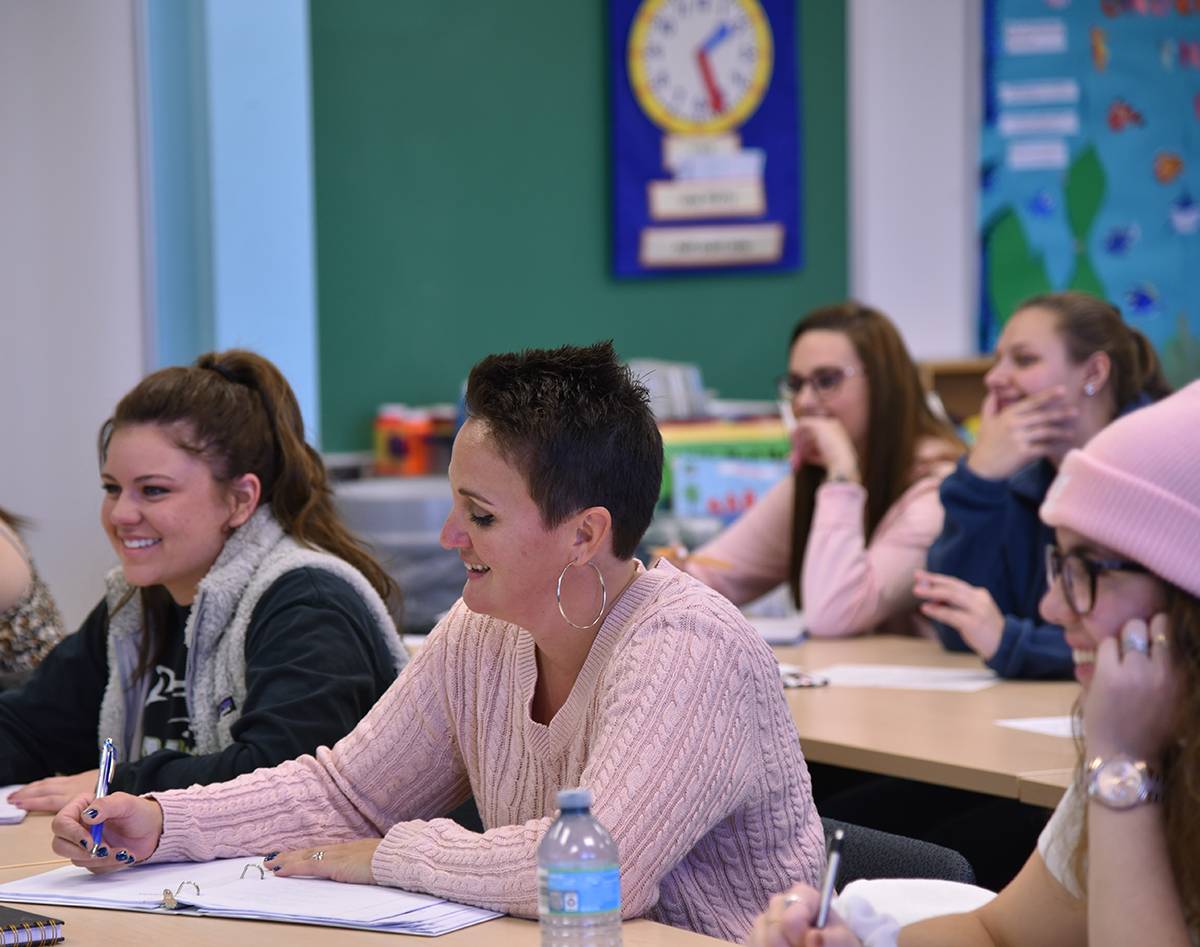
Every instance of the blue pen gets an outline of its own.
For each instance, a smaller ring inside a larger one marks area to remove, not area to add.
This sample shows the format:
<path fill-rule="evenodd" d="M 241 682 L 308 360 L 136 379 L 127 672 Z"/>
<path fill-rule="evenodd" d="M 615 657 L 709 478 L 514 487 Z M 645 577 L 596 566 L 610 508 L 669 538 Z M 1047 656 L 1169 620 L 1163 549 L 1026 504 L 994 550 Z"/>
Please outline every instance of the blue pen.
<path fill-rule="evenodd" d="M 115 761 L 115 748 L 111 738 L 106 738 L 101 750 L 95 794 L 95 799 L 99 800 L 107 795 Z M 101 846 L 103 823 L 96 823 L 91 828 L 91 835 L 93 843 L 91 850 L 91 855 L 96 855 Z"/>

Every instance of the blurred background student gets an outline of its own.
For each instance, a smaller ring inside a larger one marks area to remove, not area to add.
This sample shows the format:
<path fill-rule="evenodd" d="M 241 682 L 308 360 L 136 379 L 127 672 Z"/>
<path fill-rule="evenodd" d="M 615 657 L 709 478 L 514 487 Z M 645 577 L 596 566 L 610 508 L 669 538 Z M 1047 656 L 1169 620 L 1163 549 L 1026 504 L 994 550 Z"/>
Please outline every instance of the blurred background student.
<path fill-rule="evenodd" d="M 51 593 L 37 572 L 18 531 L 27 525 L 25 520 L 0 507 L 0 691 L 16 686 L 28 678 L 33 669 L 64 635 L 63 621 Z"/>
<path fill-rule="evenodd" d="M 946 518 L 941 533 L 928 552 L 928 571 L 920 574 L 914 588 L 947 650 L 975 650 L 998 675 L 1023 678 L 1067 678 L 1072 672 L 1071 655 L 1059 627 L 1038 617 L 1038 603 L 1047 586 L 1043 547 L 1053 539 L 1051 529 L 1040 522 L 1037 511 L 1067 450 L 1083 446 L 1110 421 L 1170 392 L 1148 339 L 1124 322 L 1116 306 L 1082 292 L 1064 292 L 1029 298 L 1009 319 L 998 342 L 995 365 L 984 378 L 987 389 L 977 442 L 940 488 Z"/>
<path fill-rule="evenodd" d="M 1063 628 L 1082 690 L 1076 713 L 1082 718 L 1079 762 L 1074 779 L 1017 878 L 988 903 L 973 912 L 935 917 L 904 927 L 897 940 L 905 947 L 929 945 L 1056 947 L 1063 945 L 1186 945 L 1200 943 L 1200 603 L 1200 570 L 1196 569 L 1195 540 L 1200 531 L 1200 384 L 1195 382 L 1160 403 L 1125 417 L 1067 456 L 1040 512 L 1053 537 L 1046 551 L 1052 580 L 1040 606 L 1046 618 Z M 787 898 L 777 895 L 748 940 L 753 947 L 834 945 L 896 943 L 895 926 L 851 903 L 820 932 L 810 930 L 818 892 L 798 885 Z"/>
<path fill-rule="evenodd" d="M 780 380 L 780 397 L 788 401 L 795 419 L 792 456 L 794 476 L 779 483 L 735 523 L 684 563 L 687 571 L 740 605 L 786 581 L 796 605 L 803 609 L 808 633 L 818 636 L 851 635 L 876 630 L 913 634 L 920 624 L 911 580 L 943 522 L 937 487 L 963 449 L 952 428 L 930 410 L 916 368 L 897 330 L 882 312 L 851 301 L 811 311 L 796 326 L 790 340 L 787 374 Z"/>
<path fill-rule="evenodd" d="M 138 792 L 217 782 L 333 744 L 354 726 L 392 682 L 406 655 L 385 603 L 392 586 L 385 572 L 343 527 L 333 507 L 322 459 L 304 440 L 303 422 L 292 389 L 274 365 L 255 353 L 235 350 L 201 356 L 193 366 L 163 369 L 147 377 L 122 399 L 100 433 L 101 524 L 121 564 L 108 576 L 107 593 L 79 629 L 54 648 L 23 687 L 0 694 L 0 783 L 30 783 L 8 799 L 28 810 L 55 811 L 76 794 L 94 789 L 99 746 L 109 736 L 119 749 L 113 787 Z"/>

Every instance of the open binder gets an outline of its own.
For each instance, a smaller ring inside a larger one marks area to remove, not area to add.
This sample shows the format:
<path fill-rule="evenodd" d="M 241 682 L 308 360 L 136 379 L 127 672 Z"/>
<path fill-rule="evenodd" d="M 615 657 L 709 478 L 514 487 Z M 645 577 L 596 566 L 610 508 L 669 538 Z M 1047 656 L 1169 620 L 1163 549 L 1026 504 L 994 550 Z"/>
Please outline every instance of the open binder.
<path fill-rule="evenodd" d="M 495 912 L 382 886 L 345 884 L 313 878 L 281 878 L 264 869 L 259 861 L 243 858 L 200 863 L 176 863 L 140 866 L 106 875 L 95 875 L 73 865 L 0 885 L 0 900 L 149 912 L 160 911 L 340 927 L 429 936 L 437 936 L 500 916 Z"/>

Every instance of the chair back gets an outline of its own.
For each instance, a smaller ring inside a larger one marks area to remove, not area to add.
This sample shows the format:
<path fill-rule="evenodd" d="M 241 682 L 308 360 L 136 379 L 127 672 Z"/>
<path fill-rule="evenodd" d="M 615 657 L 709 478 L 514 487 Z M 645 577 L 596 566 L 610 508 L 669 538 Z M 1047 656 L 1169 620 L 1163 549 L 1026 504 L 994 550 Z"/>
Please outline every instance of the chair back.
<path fill-rule="evenodd" d="M 841 863 L 837 880 L 838 891 L 854 880 L 889 878 L 925 878 L 975 884 L 975 874 L 968 860 L 957 851 L 937 844 L 823 817 L 822 822 L 827 840 L 838 827 L 845 831 L 841 852 Z"/>

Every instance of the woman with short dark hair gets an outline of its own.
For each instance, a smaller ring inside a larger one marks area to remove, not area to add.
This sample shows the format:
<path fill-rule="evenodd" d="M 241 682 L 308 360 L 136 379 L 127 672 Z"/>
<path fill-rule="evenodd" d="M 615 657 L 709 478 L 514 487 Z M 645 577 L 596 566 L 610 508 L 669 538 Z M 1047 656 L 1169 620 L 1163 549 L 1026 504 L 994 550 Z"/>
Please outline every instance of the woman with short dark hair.
<path fill-rule="evenodd" d="M 282 874 L 391 885 L 531 918 L 537 914 L 536 848 L 552 822 L 557 790 L 582 784 L 593 791 L 595 816 L 609 829 L 620 850 L 622 911 L 729 939 L 741 938 L 772 893 L 792 879 L 815 883 L 824 860 L 823 836 L 799 744 L 770 650 L 728 601 L 666 562 L 647 570 L 632 554 L 653 513 L 660 486 L 663 446 L 645 392 L 606 344 L 490 356 L 472 369 L 467 390 L 468 419 L 456 438 L 449 472 L 454 504 L 442 530 L 442 545 L 459 553 L 467 573 L 463 595 L 399 679 L 354 732 L 331 749 L 217 786 L 138 798 L 118 794 L 95 802 L 81 795 L 55 819 L 55 850 L 89 868 L 106 871 L 136 861 L 204 860 L 238 854 L 273 852 L 264 864 Z M 473 794 L 486 830 L 481 836 L 440 817 Z M 87 858 L 78 845 L 92 819 L 103 819 L 108 858 Z"/>

